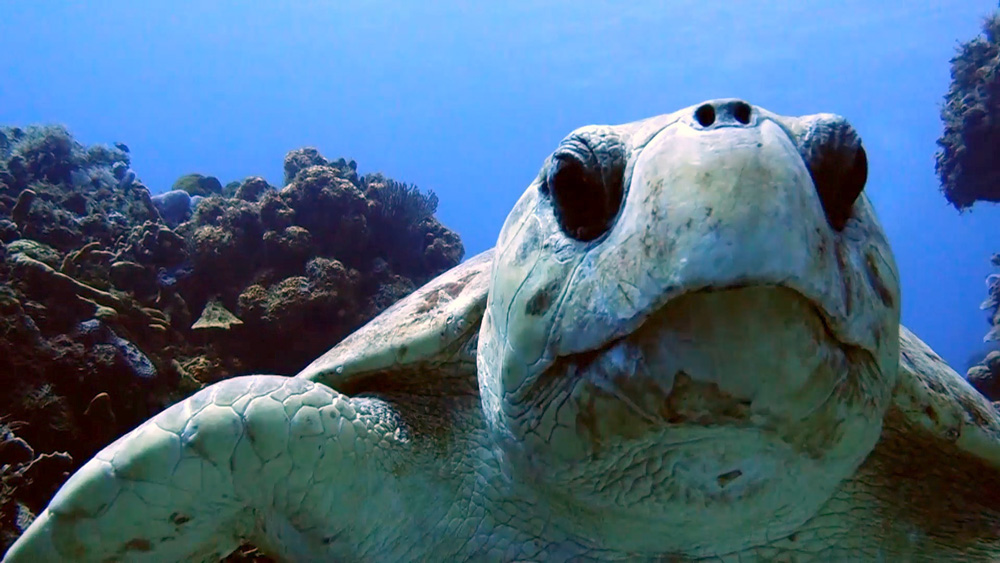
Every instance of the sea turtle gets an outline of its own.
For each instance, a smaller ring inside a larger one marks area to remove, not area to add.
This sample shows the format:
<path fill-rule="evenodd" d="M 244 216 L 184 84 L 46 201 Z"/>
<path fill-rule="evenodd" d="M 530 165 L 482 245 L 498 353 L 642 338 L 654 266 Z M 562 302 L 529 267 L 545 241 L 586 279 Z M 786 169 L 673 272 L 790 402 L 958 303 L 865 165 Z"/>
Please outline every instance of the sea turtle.
<path fill-rule="evenodd" d="M 70 478 L 3 561 L 215 560 L 247 540 L 279 560 L 567 561 L 602 560 L 1000 560 L 1000 419 L 992 406 L 915 336 L 900 326 L 899 279 L 888 243 L 864 194 L 868 162 L 858 134 L 841 116 L 782 117 L 737 99 L 720 99 L 626 125 L 581 127 L 564 139 L 510 212 L 494 249 L 469 260 L 399 302 L 292 378 L 264 375 L 238 377 L 213 385 L 174 405 L 109 446 Z"/>

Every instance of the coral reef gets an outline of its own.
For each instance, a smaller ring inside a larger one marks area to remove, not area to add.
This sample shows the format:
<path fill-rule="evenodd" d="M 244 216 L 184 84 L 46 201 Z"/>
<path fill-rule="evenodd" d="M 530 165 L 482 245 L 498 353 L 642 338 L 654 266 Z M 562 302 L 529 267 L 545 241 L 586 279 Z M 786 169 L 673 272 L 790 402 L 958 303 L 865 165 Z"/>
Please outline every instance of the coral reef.
<path fill-rule="evenodd" d="M 940 114 L 944 125 L 943 134 L 937 142 L 940 148 L 936 156 L 936 168 L 944 195 L 951 204 L 960 210 L 970 207 L 977 201 L 1000 202 L 1000 12 L 986 18 L 983 24 L 983 34 L 959 46 L 957 55 L 951 59 L 951 82 Z"/>
<path fill-rule="evenodd" d="M 244 372 L 294 373 L 387 306 L 461 260 L 464 250 L 459 237 L 435 220 L 436 196 L 376 174 L 359 175 L 354 161 L 328 160 L 311 148 L 293 151 L 285 157 L 285 187 L 278 189 L 257 176 L 223 186 L 216 178 L 194 174 L 184 176 L 167 192 L 153 197 L 131 169 L 126 145 L 84 147 L 60 127 L 0 128 L 0 387 L 0 531 L 4 550 L 48 500 L 65 477 L 106 444 L 173 402 L 206 384 Z M 231 560 L 254 558 L 251 549 Z"/>
<path fill-rule="evenodd" d="M 951 82 L 941 110 L 943 133 L 937 142 L 936 169 L 944 196 L 956 208 L 961 211 L 971 207 L 976 201 L 1000 202 L 1000 11 L 984 18 L 981 35 L 959 45 L 957 54 L 951 59 Z M 1000 352 L 993 350 L 969 368 L 966 377 L 974 387 L 993 401 L 1000 401 Z M 990 329 L 983 341 L 993 344 L 1000 341 L 1000 275 L 992 274 L 986 279 L 988 296 L 981 308 L 989 312 Z M 1000 266 L 1000 255 L 993 255 L 994 266 Z"/>
<path fill-rule="evenodd" d="M 968 369 L 966 377 L 973 386 L 992 401 L 1000 401 L 1000 351 L 993 350 L 988 353 L 985 358 Z M 1000 342 L 1000 274 L 992 274 L 986 278 L 987 296 L 980 308 L 988 312 L 987 318 L 990 328 L 984 337 L 984 342 L 993 343 Z M 994 266 L 1000 267 L 1000 254 L 993 254 L 991 261 Z"/>

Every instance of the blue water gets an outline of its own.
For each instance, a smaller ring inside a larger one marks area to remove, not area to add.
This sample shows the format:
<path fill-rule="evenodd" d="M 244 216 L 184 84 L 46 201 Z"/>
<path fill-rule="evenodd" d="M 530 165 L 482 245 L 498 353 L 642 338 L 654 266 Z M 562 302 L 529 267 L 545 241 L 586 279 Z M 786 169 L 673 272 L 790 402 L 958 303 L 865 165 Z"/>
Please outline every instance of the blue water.
<path fill-rule="evenodd" d="M 963 373 L 969 356 L 980 350 L 987 324 L 977 306 L 984 298 L 990 255 L 1000 250 L 998 207 L 981 204 L 960 216 L 939 193 L 932 160 L 940 127 L 938 111 L 956 44 L 978 34 L 982 16 L 997 7 L 994 0 L 915 2 L 907 0 L 745 3 L 728 0 L 601 2 L 586 1 L 510 2 L 358 2 L 123 1 L 77 2 L 35 0 L 3 3 L 0 19 L 0 124 L 63 123 L 84 143 L 124 141 L 131 147 L 133 167 L 153 191 L 164 191 L 182 173 L 201 172 L 228 181 L 259 174 L 280 185 L 284 152 L 306 145 L 317 146 L 327 157 L 355 157 L 362 172 L 376 171 L 439 193 L 441 221 L 461 233 L 469 256 L 491 246 L 505 215 L 556 143 L 571 129 L 589 123 L 617 123 L 666 112 L 710 98 L 735 96 L 783 114 L 834 112 L 847 116 L 862 134 L 871 164 L 868 189 L 895 249 L 902 275 L 904 321 Z"/>

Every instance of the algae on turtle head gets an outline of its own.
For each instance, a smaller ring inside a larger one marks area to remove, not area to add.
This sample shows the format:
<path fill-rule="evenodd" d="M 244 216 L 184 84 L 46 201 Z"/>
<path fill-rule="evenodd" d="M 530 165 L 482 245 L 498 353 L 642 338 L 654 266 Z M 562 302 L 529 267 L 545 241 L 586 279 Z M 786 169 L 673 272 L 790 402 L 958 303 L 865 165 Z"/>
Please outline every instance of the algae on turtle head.
<path fill-rule="evenodd" d="M 899 281 L 891 251 L 864 193 L 868 161 L 856 130 L 835 114 L 782 117 L 740 100 L 724 98 L 626 125 L 578 128 L 556 149 L 506 219 L 495 248 L 452 269 L 394 305 L 292 378 L 259 374 L 222 381 L 166 410 L 102 451 L 67 482 L 4 560 L 219 559 L 246 541 L 280 560 L 761 560 L 997 560 L 1000 550 L 1000 415 L 899 322 Z"/>

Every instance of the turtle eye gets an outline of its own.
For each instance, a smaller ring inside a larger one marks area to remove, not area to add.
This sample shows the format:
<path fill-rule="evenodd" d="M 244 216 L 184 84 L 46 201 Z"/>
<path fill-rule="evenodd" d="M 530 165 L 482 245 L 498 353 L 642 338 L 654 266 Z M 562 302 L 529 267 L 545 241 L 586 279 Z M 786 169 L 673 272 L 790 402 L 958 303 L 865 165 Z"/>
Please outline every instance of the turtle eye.
<path fill-rule="evenodd" d="M 623 196 L 624 151 L 620 140 L 609 134 L 599 136 L 599 144 L 579 134 L 566 139 L 548 161 L 546 176 L 541 187 L 541 193 L 551 201 L 555 216 L 562 230 L 567 236 L 580 241 L 592 241 L 609 230 L 622 204 Z"/>
<path fill-rule="evenodd" d="M 865 187 L 868 169 L 866 153 L 856 130 L 842 118 L 838 116 L 817 122 L 809 130 L 800 143 L 801 153 L 811 175 L 829 224 L 837 231 L 843 230 L 852 212 L 854 204 Z"/>

